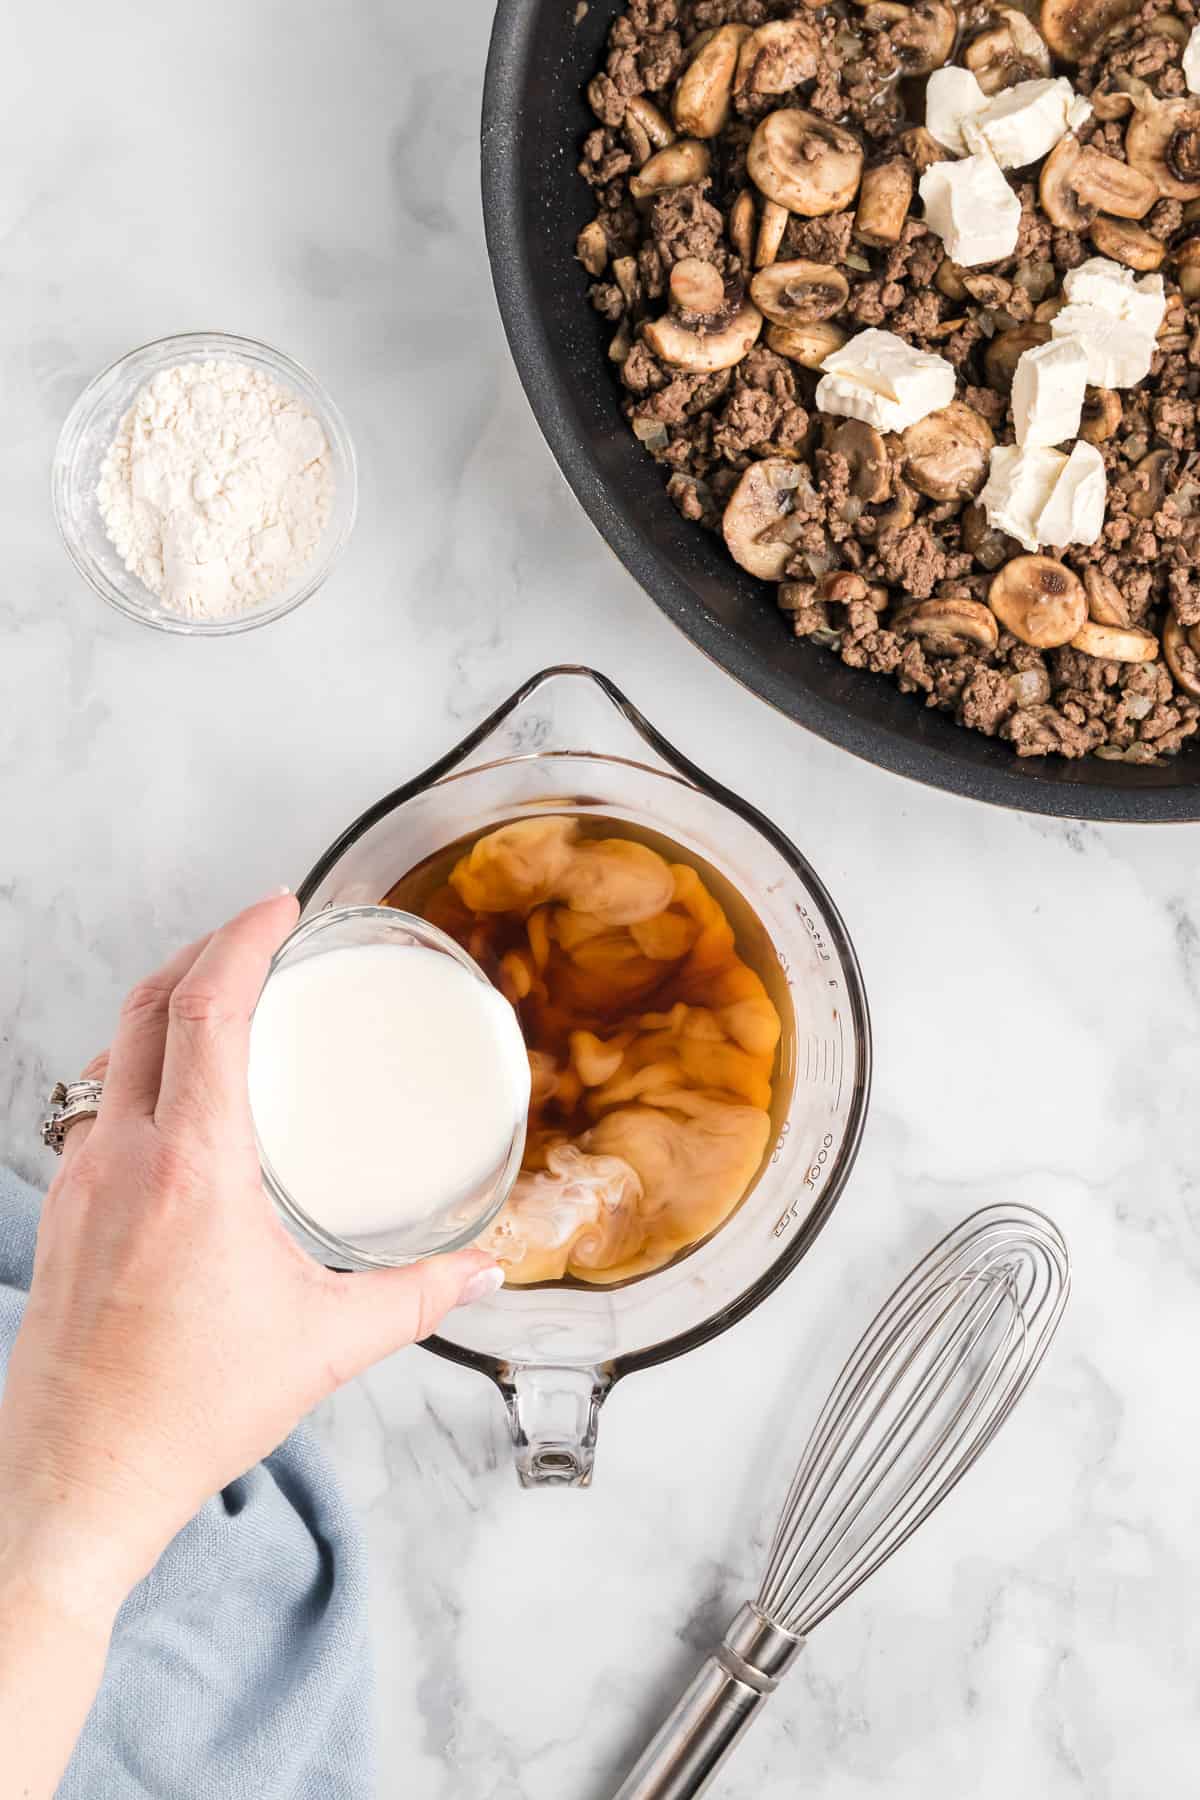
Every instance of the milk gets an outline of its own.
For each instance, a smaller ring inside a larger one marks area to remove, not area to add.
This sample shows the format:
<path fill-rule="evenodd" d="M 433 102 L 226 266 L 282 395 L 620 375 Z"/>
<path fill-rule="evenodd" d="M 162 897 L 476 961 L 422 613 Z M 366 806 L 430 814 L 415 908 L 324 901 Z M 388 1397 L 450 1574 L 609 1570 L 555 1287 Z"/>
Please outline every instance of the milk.
<path fill-rule="evenodd" d="M 312 1222 L 339 1237 L 357 1243 L 408 1230 L 460 1208 L 467 1224 L 476 1216 L 505 1165 L 515 1130 L 523 1124 L 531 1091 L 529 1065 L 516 1015 L 507 1000 L 447 954 L 417 945 L 375 943 L 331 948 L 276 970 L 265 985 L 251 1025 L 249 1096 L 260 1146 L 283 1189 Z"/>

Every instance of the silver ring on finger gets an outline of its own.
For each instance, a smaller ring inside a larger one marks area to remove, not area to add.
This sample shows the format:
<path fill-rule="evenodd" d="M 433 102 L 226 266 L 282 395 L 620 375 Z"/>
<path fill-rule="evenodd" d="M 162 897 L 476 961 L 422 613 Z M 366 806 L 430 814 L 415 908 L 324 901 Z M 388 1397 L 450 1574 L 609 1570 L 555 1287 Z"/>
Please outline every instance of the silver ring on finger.
<path fill-rule="evenodd" d="M 97 1117 L 104 1084 L 97 1080 L 81 1080 L 70 1084 L 58 1082 L 49 1096 L 48 1110 L 41 1123 L 42 1143 L 60 1157 L 63 1153 L 66 1135 L 72 1126 L 84 1120 Z"/>

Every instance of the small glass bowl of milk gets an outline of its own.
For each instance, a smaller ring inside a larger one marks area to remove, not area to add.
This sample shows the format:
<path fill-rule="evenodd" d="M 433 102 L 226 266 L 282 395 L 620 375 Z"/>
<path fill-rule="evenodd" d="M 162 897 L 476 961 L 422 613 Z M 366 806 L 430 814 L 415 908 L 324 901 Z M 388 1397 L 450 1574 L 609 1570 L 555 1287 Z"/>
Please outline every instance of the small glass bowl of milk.
<path fill-rule="evenodd" d="M 441 931 L 408 913 L 382 906 L 350 906 L 325 911 L 300 924 L 275 954 L 255 1010 L 250 1037 L 249 1092 L 264 1181 L 288 1228 L 311 1253 L 331 1267 L 370 1268 L 402 1265 L 470 1243 L 500 1210 L 521 1166 L 530 1093 L 530 1066 L 515 1011 L 466 952 Z"/>

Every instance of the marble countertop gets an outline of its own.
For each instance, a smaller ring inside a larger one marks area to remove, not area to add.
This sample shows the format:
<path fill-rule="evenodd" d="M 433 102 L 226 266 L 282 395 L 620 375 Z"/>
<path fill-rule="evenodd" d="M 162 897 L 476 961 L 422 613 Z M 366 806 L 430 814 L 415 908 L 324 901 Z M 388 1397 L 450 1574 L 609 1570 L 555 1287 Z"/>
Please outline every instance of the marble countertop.
<path fill-rule="evenodd" d="M 0 134 L 0 516 L 3 531 L 0 942 L 0 1155 L 44 1177 L 34 1126 L 48 1085 L 105 1043 L 122 991 L 160 954 L 279 882 L 293 882 L 361 807 L 431 760 L 539 666 L 578 659 L 609 673 L 671 738 L 794 835 L 834 892 L 860 952 L 875 1020 L 877 1073 L 873 1110 L 852 1185 L 800 1271 L 732 1334 L 618 1388 L 605 1409 L 591 1492 L 518 1492 L 500 1402 L 482 1379 L 416 1350 L 397 1357 L 326 1407 L 319 1424 L 371 1534 L 386 1800 L 601 1800 L 755 1577 L 769 1519 L 763 1473 L 786 1437 L 798 1441 L 873 1298 L 951 1222 L 993 1200 L 1025 1200 L 1049 1210 L 1071 1238 L 1077 1290 L 1059 1341 L 1019 1413 L 960 1491 L 876 1581 L 822 1629 L 715 1791 L 726 1800 L 1009 1800 L 1173 1800 L 1194 1787 L 1198 1724 L 1195 1373 L 1200 1337 L 1200 828 L 1093 828 L 991 811 L 899 782 L 801 732 L 737 689 L 668 626 L 595 536 L 552 465 L 511 370 L 490 292 L 477 198 L 477 105 L 491 11 L 484 1 L 211 0 L 207 8 L 67 5 L 10 10 Z M 135 342 L 214 325 L 272 341 L 318 370 L 344 404 L 362 460 L 361 520 L 344 564 L 318 600 L 261 633 L 203 644 L 141 631 L 94 601 L 60 551 L 48 506 L 48 464 L 62 416 L 85 380 Z"/>

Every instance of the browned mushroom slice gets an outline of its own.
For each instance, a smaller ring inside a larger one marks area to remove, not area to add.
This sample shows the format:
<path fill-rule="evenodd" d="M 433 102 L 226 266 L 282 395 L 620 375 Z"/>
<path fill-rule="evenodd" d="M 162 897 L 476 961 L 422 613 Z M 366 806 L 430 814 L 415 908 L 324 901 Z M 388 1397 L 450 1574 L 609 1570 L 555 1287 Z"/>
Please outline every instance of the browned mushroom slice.
<path fill-rule="evenodd" d="M 909 530 L 915 520 L 918 502 L 915 490 L 903 480 L 895 482 L 895 494 L 890 504 L 875 516 L 875 528 L 878 541 L 885 544 Z"/>
<path fill-rule="evenodd" d="M 626 119 L 635 121 L 654 148 L 663 148 L 675 141 L 676 134 L 666 116 L 646 96 L 631 97 L 626 103 Z"/>
<path fill-rule="evenodd" d="M 722 520 L 722 532 L 731 555 L 744 569 L 762 580 L 781 581 L 806 521 L 792 512 L 797 490 L 809 486 L 807 473 L 798 465 L 783 458 L 769 458 L 751 463 L 743 473 L 728 502 Z"/>
<path fill-rule="evenodd" d="M 717 136 L 728 120 L 734 79 L 741 45 L 750 32 L 745 25 L 722 25 L 701 45 L 684 71 L 676 87 L 673 102 L 673 119 L 679 131 L 693 139 L 708 139 Z"/>
<path fill-rule="evenodd" d="M 755 129 L 747 155 L 747 169 L 751 179 L 767 198 L 805 217 L 821 216 L 847 208 L 856 195 L 863 164 L 863 151 L 857 140 L 847 131 L 801 108 L 784 108 L 769 114 Z"/>
<path fill-rule="evenodd" d="M 914 4 L 903 5 L 898 9 L 901 16 L 889 29 L 887 34 L 901 72 L 908 76 L 923 76 L 944 65 L 952 56 L 958 28 L 957 13 L 947 0 L 915 0 Z M 883 6 L 871 6 L 867 12 L 868 23 L 872 13 L 884 11 Z"/>
<path fill-rule="evenodd" d="M 1158 658 L 1160 641 L 1151 633 L 1136 627 L 1120 627 L 1101 624 L 1088 620 L 1070 641 L 1070 647 L 1085 654 L 1104 660 L 1133 663 L 1149 662 Z"/>
<path fill-rule="evenodd" d="M 788 92 L 802 83 L 812 80 L 818 74 L 821 52 L 819 34 L 811 21 L 798 17 L 771 21 L 749 32 L 741 43 L 734 85 L 737 95 L 773 95 Z"/>
<path fill-rule="evenodd" d="M 1181 99 L 1157 101 L 1136 111 L 1126 131 L 1125 150 L 1129 163 L 1155 185 L 1156 194 L 1185 202 L 1200 197 L 1200 102 L 1195 98 Z"/>
<path fill-rule="evenodd" d="M 694 329 L 670 315 L 643 325 L 643 334 L 652 351 L 668 365 L 694 373 L 707 373 L 731 367 L 740 362 L 756 342 L 762 327 L 762 317 L 757 308 L 747 300 L 728 319 L 709 329 Z"/>
<path fill-rule="evenodd" d="M 1048 47 L 1035 25 L 1023 12 L 1012 8 L 998 8 L 996 14 L 996 23 L 973 38 L 963 51 L 963 63 L 975 75 L 984 94 L 993 95 L 1022 81 L 1047 77 L 1051 72 L 1051 60 Z"/>
<path fill-rule="evenodd" d="M 934 276 L 934 286 L 946 297 L 957 302 L 967 299 L 967 290 L 963 277 L 963 269 L 947 257 L 943 257 Z"/>
<path fill-rule="evenodd" d="M 762 268 L 773 263 L 777 257 L 790 216 L 787 209 L 770 200 L 764 200 L 758 230 L 754 259 L 757 267 Z"/>
<path fill-rule="evenodd" d="M 1174 455 L 1169 449 L 1156 449 L 1143 456 L 1136 465 L 1132 477 L 1133 484 L 1128 502 L 1128 511 L 1138 518 L 1151 519 L 1160 510 L 1167 496 L 1169 478 L 1174 466 Z"/>
<path fill-rule="evenodd" d="M 1079 63 L 1113 27 L 1138 9 L 1141 0 L 1042 0 L 1040 21 L 1042 34 L 1054 53 L 1067 62 Z"/>
<path fill-rule="evenodd" d="M 750 287 L 751 298 L 768 320 L 782 325 L 806 324 L 831 318 L 841 310 L 849 297 L 849 281 L 836 266 L 803 260 L 777 262 L 755 275 Z"/>
<path fill-rule="evenodd" d="M 817 369 L 826 358 L 846 342 L 847 333 L 840 327 L 827 321 L 804 325 L 790 325 L 768 324 L 765 335 L 767 344 L 770 349 L 809 369 Z"/>
<path fill-rule="evenodd" d="M 629 181 L 629 190 L 635 201 L 650 201 L 660 193 L 705 180 L 710 173 L 710 155 L 707 146 L 695 139 L 682 139 L 656 152 Z"/>
<path fill-rule="evenodd" d="M 989 524 L 985 509 L 976 503 L 965 508 L 961 516 L 961 546 L 985 569 L 994 570 L 1007 560 L 1015 548 L 1014 541 L 1001 531 Z"/>
<path fill-rule="evenodd" d="M 1086 441 L 1097 445 L 1110 440 L 1121 424 L 1123 417 L 1123 403 L 1119 394 L 1114 390 L 1090 387 L 1086 390 L 1079 435 Z"/>
<path fill-rule="evenodd" d="M 1102 215 L 1095 219 L 1090 228 L 1091 239 L 1096 249 L 1106 256 L 1136 271 L 1145 272 L 1158 269 L 1165 258 L 1165 245 L 1142 226 L 1128 220 L 1109 218 Z"/>
<path fill-rule="evenodd" d="M 878 247 L 889 247 L 898 243 L 908 216 L 914 188 L 913 164 L 904 156 L 894 156 L 868 167 L 862 175 L 854 227 L 855 235 L 864 243 Z"/>
<path fill-rule="evenodd" d="M 1085 232 L 1100 211 L 1124 219 L 1141 219 L 1159 199 L 1158 181 L 1139 170 L 1091 147 L 1082 147 L 1072 132 L 1061 139 L 1044 163 L 1039 184 L 1039 200 L 1051 223 L 1063 229 Z"/>
<path fill-rule="evenodd" d="M 674 264 L 669 279 L 669 297 L 672 310 L 681 315 L 708 318 L 721 312 L 725 305 L 725 282 L 714 265 L 700 259 L 687 257 Z"/>
<path fill-rule="evenodd" d="M 989 342 L 984 355 L 984 372 L 989 385 L 998 392 L 1007 393 L 1011 388 L 1017 364 L 1025 351 L 1050 341 L 1052 333 L 1049 323 L 1031 321 L 1007 331 L 997 333 Z"/>
<path fill-rule="evenodd" d="M 902 434 L 905 476 L 918 491 L 937 501 L 953 501 L 976 495 L 986 480 L 994 435 L 986 420 L 966 403 L 957 400 L 908 427 Z"/>
<path fill-rule="evenodd" d="M 608 262 L 608 246 L 606 234 L 599 219 L 594 219 L 585 226 L 578 235 L 576 246 L 576 257 L 589 274 L 597 278 L 603 274 Z"/>
<path fill-rule="evenodd" d="M 917 637 L 927 653 L 935 655 L 959 655 L 972 650 L 988 654 L 997 648 L 999 633 L 996 617 L 988 607 L 967 597 L 948 596 L 933 598 L 900 610 L 888 620 L 889 627 L 899 635 Z"/>
<path fill-rule="evenodd" d="M 1200 634 L 1185 631 L 1173 609 L 1168 612 L 1163 628 L 1162 647 L 1169 670 L 1177 685 L 1192 698 L 1200 700 L 1200 645 L 1192 641 Z"/>
<path fill-rule="evenodd" d="M 1083 579 L 1088 605 L 1089 617 L 1098 624 L 1120 628 L 1129 628 L 1132 623 L 1127 602 L 1116 584 L 1093 564 L 1084 569 Z"/>
<path fill-rule="evenodd" d="M 992 579 L 988 597 L 989 605 L 1003 626 L 1024 643 L 1039 649 L 1051 649 L 1070 643 L 1087 621 L 1087 598 L 1081 582 L 1068 567 L 1045 555 L 1020 555 L 1010 560 Z"/>
<path fill-rule="evenodd" d="M 1194 237 L 1186 240 L 1175 248 L 1176 278 L 1182 295 L 1190 301 L 1200 297 L 1200 238 Z"/>
<path fill-rule="evenodd" d="M 823 448 L 830 453 L 844 457 L 849 467 L 850 495 L 864 503 L 875 504 L 885 500 L 891 492 L 892 482 L 891 464 L 883 438 L 873 427 L 863 421 L 848 418 L 826 423 Z"/>
<path fill-rule="evenodd" d="M 754 237 L 756 216 L 754 199 L 750 189 L 743 189 L 738 195 L 732 206 L 729 217 L 729 234 L 731 242 L 747 272 L 753 263 Z"/>

